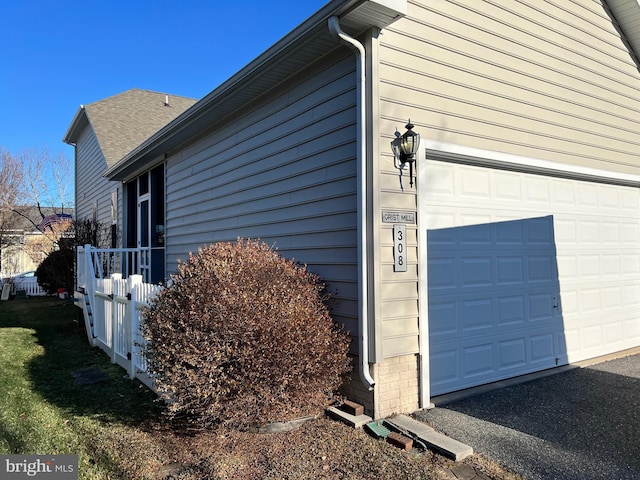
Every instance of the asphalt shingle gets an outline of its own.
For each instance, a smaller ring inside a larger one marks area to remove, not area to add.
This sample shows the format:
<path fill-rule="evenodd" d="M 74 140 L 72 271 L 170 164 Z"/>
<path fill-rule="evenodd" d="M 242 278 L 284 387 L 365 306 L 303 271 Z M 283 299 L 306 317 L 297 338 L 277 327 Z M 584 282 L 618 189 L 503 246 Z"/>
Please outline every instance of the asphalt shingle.
<path fill-rule="evenodd" d="M 94 130 L 104 156 L 107 166 L 111 167 L 151 136 L 194 104 L 196 100 L 194 99 L 134 88 L 114 96 L 89 104 L 84 107 L 88 120 Z"/>

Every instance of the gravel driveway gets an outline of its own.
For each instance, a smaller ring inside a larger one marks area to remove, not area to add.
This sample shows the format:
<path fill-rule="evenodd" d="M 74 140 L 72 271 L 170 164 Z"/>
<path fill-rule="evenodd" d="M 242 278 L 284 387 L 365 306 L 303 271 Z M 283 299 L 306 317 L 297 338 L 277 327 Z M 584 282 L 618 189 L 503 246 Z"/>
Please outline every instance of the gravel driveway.
<path fill-rule="evenodd" d="M 431 423 L 438 429 L 456 439 L 473 447 L 475 452 L 483 454 L 514 470 L 528 480 L 640 479 L 640 355 L 633 355 L 582 368 L 578 368 L 517 385 L 494 390 L 417 414 L 418 419 Z"/>

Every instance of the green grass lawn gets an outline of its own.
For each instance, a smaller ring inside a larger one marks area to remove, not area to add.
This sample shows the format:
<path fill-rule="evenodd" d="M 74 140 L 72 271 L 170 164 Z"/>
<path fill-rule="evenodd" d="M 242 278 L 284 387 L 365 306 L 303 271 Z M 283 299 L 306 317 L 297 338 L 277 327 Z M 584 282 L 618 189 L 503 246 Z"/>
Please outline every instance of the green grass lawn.
<path fill-rule="evenodd" d="M 136 460 L 136 451 L 119 452 L 123 446 L 135 443 L 135 436 L 145 435 L 141 425 L 159 416 L 153 394 L 140 384 L 127 378 L 123 369 L 112 364 L 103 352 L 89 346 L 85 334 L 76 321 L 77 307 L 57 298 L 33 298 L 0 302 L 0 454 L 79 454 L 80 478 L 129 478 L 132 460 Z M 106 374 L 106 381 L 93 385 L 79 385 L 72 374 L 90 367 Z M 118 443 L 117 448 L 111 449 L 109 444 Z M 148 461 L 155 461 L 152 454 Z"/>
<path fill-rule="evenodd" d="M 177 430 L 164 420 L 153 393 L 137 381 L 130 380 L 123 369 L 110 363 L 108 356 L 100 350 L 89 346 L 85 333 L 76 321 L 77 307 L 57 298 L 34 298 L 0 302 L 0 454 L 79 454 L 79 478 L 92 480 L 143 479 L 217 480 L 274 479 L 319 480 L 397 478 L 433 480 L 452 477 L 444 475 L 453 463 L 432 452 L 404 452 L 383 441 L 374 440 L 361 429 L 355 430 L 340 423 L 321 418 L 292 431 L 266 435 L 259 435 L 220 428 L 195 434 Z M 480 457 L 474 456 L 466 461 L 486 472 L 494 479 L 513 480 L 519 477 Z M 103 373 L 104 381 L 90 385 L 79 385 L 73 374 L 86 369 L 93 369 Z"/>

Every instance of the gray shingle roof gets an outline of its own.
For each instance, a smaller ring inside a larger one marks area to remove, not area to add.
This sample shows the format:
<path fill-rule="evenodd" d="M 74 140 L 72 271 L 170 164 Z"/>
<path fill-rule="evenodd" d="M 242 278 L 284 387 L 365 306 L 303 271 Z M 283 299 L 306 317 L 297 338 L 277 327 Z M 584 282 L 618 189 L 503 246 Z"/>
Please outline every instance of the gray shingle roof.
<path fill-rule="evenodd" d="M 65 137 L 65 142 L 74 143 L 79 132 L 73 133 L 73 126 L 82 122 L 78 119 L 83 110 L 97 138 L 108 167 L 113 165 L 152 135 L 195 103 L 195 99 L 138 89 L 132 89 L 119 94 L 87 105 L 79 111 L 69 131 Z"/>

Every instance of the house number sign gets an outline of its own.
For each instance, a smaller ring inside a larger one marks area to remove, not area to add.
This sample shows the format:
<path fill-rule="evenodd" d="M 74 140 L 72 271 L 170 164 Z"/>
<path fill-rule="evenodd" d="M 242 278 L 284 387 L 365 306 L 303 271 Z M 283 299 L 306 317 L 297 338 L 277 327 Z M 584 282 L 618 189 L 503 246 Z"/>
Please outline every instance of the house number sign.
<path fill-rule="evenodd" d="M 393 226 L 394 246 L 394 272 L 407 272 L 406 251 L 406 224 L 396 224 Z"/>
<path fill-rule="evenodd" d="M 393 223 L 416 224 L 416 213 L 409 211 L 400 212 L 396 211 L 382 211 L 382 223 Z"/>

